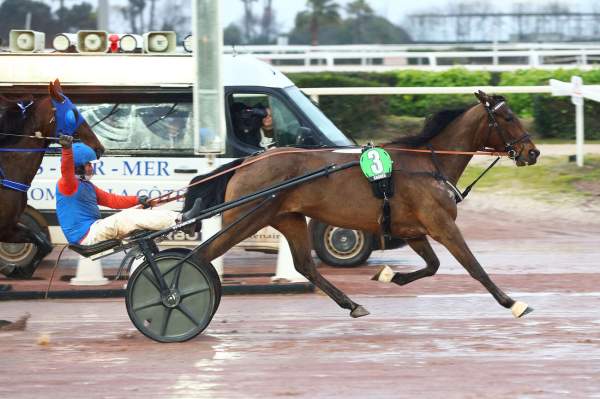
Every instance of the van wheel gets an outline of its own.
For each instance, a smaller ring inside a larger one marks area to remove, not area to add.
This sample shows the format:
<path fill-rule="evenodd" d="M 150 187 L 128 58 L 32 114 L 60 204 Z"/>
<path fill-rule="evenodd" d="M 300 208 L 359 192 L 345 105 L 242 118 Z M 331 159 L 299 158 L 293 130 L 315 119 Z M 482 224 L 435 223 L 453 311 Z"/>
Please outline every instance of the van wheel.
<path fill-rule="evenodd" d="M 311 227 L 313 246 L 318 257 L 326 264 L 336 267 L 354 267 L 363 264 L 369 257 L 372 251 L 373 235 L 361 231 L 342 228 L 329 225 L 313 220 L 311 223 Z"/>
<path fill-rule="evenodd" d="M 8 243 L 0 242 L 0 273 L 10 278 L 23 279 L 27 279 L 31 278 L 37 267 L 45 255 L 42 255 L 36 245 L 31 243 Z M 43 234 L 49 239 L 49 233 L 47 229 L 39 224 L 32 216 L 24 212 L 19 220 L 30 228 Z"/>

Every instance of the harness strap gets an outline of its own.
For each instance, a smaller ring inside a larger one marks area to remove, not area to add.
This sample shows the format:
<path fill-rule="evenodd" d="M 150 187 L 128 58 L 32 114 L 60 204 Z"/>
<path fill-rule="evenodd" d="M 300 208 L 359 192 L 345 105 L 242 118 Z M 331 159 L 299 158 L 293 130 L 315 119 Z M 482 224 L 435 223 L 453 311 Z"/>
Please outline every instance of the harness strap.
<path fill-rule="evenodd" d="M 476 183 L 500 160 L 500 156 L 497 157 L 476 179 L 461 193 L 457 186 L 452 183 L 448 179 L 443 173 L 440 166 L 436 155 L 436 151 L 430 146 L 428 146 L 430 150 L 433 163 L 437 171 L 434 174 L 434 178 L 444 182 L 453 192 L 455 196 L 456 203 L 459 203 L 464 200 Z"/>
<path fill-rule="evenodd" d="M 465 189 L 461 195 L 462 199 L 464 199 L 469 193 L 475 184 L 500 160 L 500 157 L 497 157 L 471 184 Z"/>
<path fill-rule="evenodd" d="M 15 190 L 20 192 L 24 192 L 26 193 L 30 187 L 30 186 L 25 184 L 5 179 L 5 174 L 1 167 L 0 168 L 0 187 L 6 187 L 6 188 Z"/>
<path fill-rule="evenodd" d="M 30 187 L 29 185 L 24 184 L 4 179 L 0 179 L 0 185 L 7 188 L 15 190 L 21 192 L 27 193 Z"/>
<path fill-rule="evenodd" d="M 391 209 L 388 197 L 384 196 L 382 207 L 382 211 L 381 226 L 382 230 L 381 249 L 385 249 L 385 239 L 391 239 L 392 236 L 391 231 Z"/>

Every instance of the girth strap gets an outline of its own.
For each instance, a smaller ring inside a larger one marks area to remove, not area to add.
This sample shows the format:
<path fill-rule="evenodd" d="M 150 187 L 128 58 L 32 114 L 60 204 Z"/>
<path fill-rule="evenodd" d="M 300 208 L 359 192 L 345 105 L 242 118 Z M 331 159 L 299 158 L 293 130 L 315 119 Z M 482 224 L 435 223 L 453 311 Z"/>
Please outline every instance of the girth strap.
<path fill-rule="evenodd" d="M 382 210 L 381 217 L 379 221 L 381 228 L 381 249 L 385 249 L 385 239 L 392 239 L 391 228 L 391 224 L 392 220 L 391 215 L 390 199 L 394 194 L 394 188 L 392 176 L 370 182 L 374 196 L 383 200 L 382 203 Z"/>

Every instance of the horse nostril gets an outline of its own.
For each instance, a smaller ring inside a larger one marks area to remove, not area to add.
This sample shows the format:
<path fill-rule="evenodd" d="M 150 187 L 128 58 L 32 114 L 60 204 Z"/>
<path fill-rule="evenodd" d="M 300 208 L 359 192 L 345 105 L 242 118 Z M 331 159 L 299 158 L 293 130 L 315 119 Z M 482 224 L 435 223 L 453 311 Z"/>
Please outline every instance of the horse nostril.
<path fill-rule="evenodd" d="M 533 149 L 529 151 L 529 156 L 530 160 L 535 161 L 536 161 L 540 154 L 540 151 L 536 149 Z"/>

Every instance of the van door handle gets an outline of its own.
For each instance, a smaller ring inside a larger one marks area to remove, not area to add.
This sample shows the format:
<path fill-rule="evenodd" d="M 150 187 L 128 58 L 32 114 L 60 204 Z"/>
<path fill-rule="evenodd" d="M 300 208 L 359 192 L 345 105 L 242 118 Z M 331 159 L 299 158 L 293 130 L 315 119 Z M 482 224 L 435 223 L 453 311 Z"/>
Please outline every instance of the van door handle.
<path fill-rule="evenodd" d="M 198 173 L 198 170 L 196 169 L 180 169 L 176 168 L 175 170 L 174 168 L 174 173 L 186 173 L 184 174 Z"/>

